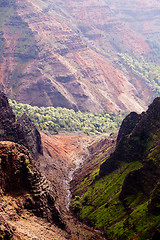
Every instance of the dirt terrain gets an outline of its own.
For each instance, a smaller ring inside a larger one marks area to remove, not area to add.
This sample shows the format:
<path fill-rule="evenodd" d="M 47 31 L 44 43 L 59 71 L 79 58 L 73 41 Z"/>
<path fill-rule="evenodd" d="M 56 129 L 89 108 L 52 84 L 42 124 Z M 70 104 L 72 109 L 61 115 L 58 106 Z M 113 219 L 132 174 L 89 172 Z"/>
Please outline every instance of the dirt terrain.
<path fill-rule="evenodd" d="M 47 136 L 45 133 L 41 133 L 42 144 L 44 152 L 44 157 L 40 158 L 39 163 L 39 168 L 56 187 L 58 195 L 58 200 L 62 206 L 65 206 L 63 211 L 66 211 L 66 206 L 69 200 L 67 197 L 67 192 L 69 189 L 69 181 L 71 180 L 72 174 L 75 168 L 82 164 L 84 160 L 88 158 L 91 154 L 89 151 L 88 146 L 95 141 L 86 135 L 78 136 L 79 135 L 67 136 L 51 135 Z"/>

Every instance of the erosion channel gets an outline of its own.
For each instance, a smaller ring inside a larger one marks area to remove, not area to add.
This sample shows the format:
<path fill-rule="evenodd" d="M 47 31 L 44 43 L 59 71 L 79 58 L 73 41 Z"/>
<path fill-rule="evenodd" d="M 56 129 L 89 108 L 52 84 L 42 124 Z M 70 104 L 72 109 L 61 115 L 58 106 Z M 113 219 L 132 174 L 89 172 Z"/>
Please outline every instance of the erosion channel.
<path fill-rule="evenodd" d="M 70 189 L 70 182 L 72 181 L 74 172 L 84 163 L 82 162 L 86 159 L 79 159 L 75 161 L 75 167 L 74 169 L 69 171 L 68 180 L 64 180 L 64 188 L 66 191 L 65 205 L 67 210 L 68 212 L 69 210 L 69 208 L 71 203 L 72 195 Z"/>
<path fill-rule="evenodd" d="M 70 136 L 54 135 L 48 135 L 41 133 L 43 148 L 46 161 L 43 160 L 39 162 L 40 168 L 44 173 L 47 177 L 56 187 L 58 195 L 57 201 L 62 204 L 59 205 L 64 206 L 64 211 L 69 212 L 69 208 L 71 201 L 70 183 L 73 177 L 73 173 L 83 164 L 84 160 L 88 158 L 91 154 L 88 147 L 92 144 L 95 140 L 86 135 L 79 136 L 75 135 Z"/>

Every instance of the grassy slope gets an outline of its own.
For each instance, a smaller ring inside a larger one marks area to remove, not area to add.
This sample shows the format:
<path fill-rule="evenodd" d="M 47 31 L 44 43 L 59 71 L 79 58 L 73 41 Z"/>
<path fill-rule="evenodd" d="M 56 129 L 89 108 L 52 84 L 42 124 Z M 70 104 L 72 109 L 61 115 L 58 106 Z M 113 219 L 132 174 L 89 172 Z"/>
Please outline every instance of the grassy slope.
<path fill-rule="evenodd" d="M 147 136 L 146 142 L 148 142 L 143 152 L 143 159 L 135 159 L 130 162 L 126 162 L 120 161 L 120 167 L 102 178 L 97 178 L 98 174 L 98 168 L 94 170 L 87 175 L 80 179 L 77 175 L 72 183 L 72 192 L 74 197 L 72 203 L 72 208 L 78 215 L 80 219 L 97 228 L 103 230 L 107 239 L 150 239 L 155 230 L 160 227 L 160 203 L 159 184 L 160 182 L 159 171 L 156 180 L 156 184 L 153 185 L 149 183 L 156 174 L 157 169 L 159 169 L 160 153 L 159 141 L 160 139 L 160 125 L 152 117 L 151 124 L 142 124 L 144 130 L 144 126 L 150 128 L 151 132 Z M 130 181 L 130 185 L 126 185 L 130 189 L 131 193 L 125 196 L 123 200 L 119 197 L 129 172 L 131 177 L 137 175 L 138 183 L 135 184 L 135 178 L 131 178 L 134 181 Z M 134 133 L 128 135 L 127 139 L 131 139 L 130 145 L 134 137 L 134 146 L 136 146 L 135 137 Z M 152 174 L 149 167 L 145 168 L 145 162 L 154 166 Z M 100 153 L 102 162 L 106 160 L 107 156 L 104 157 L 104 153 Z M 155 108 L 152 115 L 151 110 L 149 117 L 157 114 Z M 90 160 L 90 164 L 96 160 L 97 160 L 97 156 Z M 136 184 L 139 184 L 143 188 L 138 188 Z M 138 133 L 142 132 L 138 128 Z M 133 148 L 129 154 L 132 154 Z M 137 141 L 139 141 L 139 137 L 137 137 Z M 85 168 L 87 172 L 87 166 Z"/>
<path fill-rule="evenodd" d="M 94 182 L 95 178 L 99 171 L 95 170 L 91 175 L 91 177 L 88 182 L 88 177 L 84 178 L 78 188 L 73 195 L 80 196 L 80 200 L 82 208 L 79 216 L 81 220 L 85 220 L 92 226 L 98 227 L 100 229 L 105 232 L 106 237 L 113 239 L 129 239 L 138 233 L 145 230 L 146 227 L 148 227 L 148 220 L 151 224 L 151 218 L 153 223 L 149 227 L 154 227 L 160 219 L 159 215 L 154 217 L 147 214 L 147 206 L 148 202 L 142 203 L 137 205 L 136 200 L 132 202 L 132 206 L 135 208 L 130 217 L 127 213 L 125 208 L 122 203 L 119 199 L 119 195 L 121 191 L 124 180 L 127 174 L 133 170 L 138 169 L 142 166 L 140 162 L 134 162 L 130 164 L 128 163 L 123 163 L 121 167 L 105 177 L 98 180 L 99 181 Z M 73 205 L 75 200 L 73 200 Z M 142 239 L 142 237 L 138 239 Z M 83 192 L 83 194 L 80 193 Z"/>

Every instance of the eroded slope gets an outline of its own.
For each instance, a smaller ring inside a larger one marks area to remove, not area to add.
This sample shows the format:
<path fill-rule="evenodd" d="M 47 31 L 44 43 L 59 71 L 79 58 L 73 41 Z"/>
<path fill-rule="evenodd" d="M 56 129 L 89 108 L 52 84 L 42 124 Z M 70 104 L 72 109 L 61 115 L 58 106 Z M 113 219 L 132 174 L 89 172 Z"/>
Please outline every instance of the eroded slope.
<path fill-rule="evenodd" d="M 96 232 L 92 229 L 74 219 L 69 210 L 70 196 L 68 197 L 70 179 L 75 167 L 75 161 L 79 163 L 90 153 L 86 147 L 93 141 L 87 136 L 48 136 L 42 133 L 41 136 L 37 129 L 27 116 L 23 115 L 17 122 L 6 97 L 3 93 L 0 93 L 0 156 L 0 238 L 5 239 L 31 239 L 35 238 L 48 239 L 70 239 L 75 240 L 102 239 L 101 234 Z"/>
<path fill-rule="evenodd" d="M 1 56 L 1 87 L 10 97 L 25 103 L 41 106 L 60 106 L 70 108 L 100 112 L 106 110 L 109 112 L 116 112 L 120 110 L 135 110 L 141 112 L 151 100 L 152 96 L 150 89 L 139 76 L 133 76 L 128 68 L 119 67 L 117 52 L 124 52 L 133 53 L 139 56 L 146 54 L 150 54 L 150 48 L 143 37 L 132 30 L 121 22 L 110 9 L 105 1 L 69 1 L 66 7 L 66 2 L 48 1 L 28 1 L 10 0 L 6 5 L 4 1 L 1 5 L 1 39 L 2 43 Z"/>

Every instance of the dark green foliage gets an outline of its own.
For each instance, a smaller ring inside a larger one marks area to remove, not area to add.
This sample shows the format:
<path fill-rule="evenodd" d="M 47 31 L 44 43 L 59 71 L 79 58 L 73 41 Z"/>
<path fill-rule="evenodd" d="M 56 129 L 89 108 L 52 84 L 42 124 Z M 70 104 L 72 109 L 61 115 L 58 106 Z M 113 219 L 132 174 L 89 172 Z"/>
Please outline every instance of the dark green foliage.
<path fill-rule="evenodd" d="M 71 131 L 69 132 L 77 131 L 81 131 L 86 134 L 91 135 L 108 133 L 108 134 L 114 131 L 117 131 L 124 116 L 124 114 L 112 114 L 110 115 L 106 113 L 100 114 L 95 114 L 87 112 L 79 112 L 81 111 L 76 112 L 72 109 L 68 109 L 59 107 L 56 108 L 52 107 L 43 107 L 39 108 L 35 106 L 35 108 L 27 104 L 18 103 L 18 102 L 10 100 L 10 104 L 15 113 L 18 118 L 25 112 L 33 122 L 38 126 L 40 130 L 44 130 L 53 133 L 57 133 L 60 131 Z"/>
<path fill-rule="evenodd" d="M 72 202 L 72 203 L 71 207 L 73 212 L 75 213 L 79 213 L 82 208 L 82 205 L 80 201 L 80 197 L 78 196 L 76 196 Z"/>

